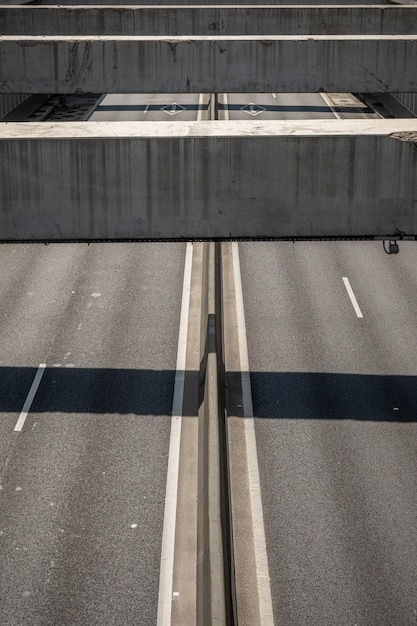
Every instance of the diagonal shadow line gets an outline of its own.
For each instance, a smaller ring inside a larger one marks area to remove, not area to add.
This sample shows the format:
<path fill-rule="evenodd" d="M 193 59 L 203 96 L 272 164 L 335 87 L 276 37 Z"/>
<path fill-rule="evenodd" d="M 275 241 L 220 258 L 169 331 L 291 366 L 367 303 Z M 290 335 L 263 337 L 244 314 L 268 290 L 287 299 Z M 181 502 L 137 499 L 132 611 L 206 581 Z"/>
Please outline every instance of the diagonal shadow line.
<path fill-rule="evenodd" d="M 417 422 L 417 376 L 303 372 L 252 372 L 251 377 L 254 411 L 254 416 L 273 419 L 307 419 L 388 421 L 397 422 Z M 54 413 L 127 414 L 165 416 L 171 414 L 176 371 L 172 370 L 93 368 L 57 368 L 51 367 L 46 370 L 31 408 L 31 413 Z M 38 368 L 2 366 L 0 370 L 0 412 L 19 414 Z M 228 414 L 242 415 L 240 387 L 241 372 L 227 372 L 225 379 Z M 186 371 L 185 376 L 185 389 L 191 400 L 184 402 L 184 415 L 197 415 L 201 377 L 199 371 Z"/>

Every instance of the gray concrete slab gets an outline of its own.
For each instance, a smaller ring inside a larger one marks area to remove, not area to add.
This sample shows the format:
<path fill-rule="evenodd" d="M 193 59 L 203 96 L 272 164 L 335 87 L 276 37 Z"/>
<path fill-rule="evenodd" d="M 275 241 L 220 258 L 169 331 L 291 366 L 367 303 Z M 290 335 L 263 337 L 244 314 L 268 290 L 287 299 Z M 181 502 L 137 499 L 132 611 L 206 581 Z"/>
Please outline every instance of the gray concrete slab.
<path fill-rule="evenodd" d="M 109 35 L 199 35 L 300 34 L 351 34 L 355 35 L 372 34 L 414 34 L 417 29 L 417 6 L 382 5 L 366 6 L 270 6 L 236 6 L 157 6 L 88 6 L 50 7 L 46 6 L 10 7 L 0 6 L 0 32 L 4 35 Z"/>
<path fill-rule="evenodd" d="M 97 93 L 156 92 L 160 93 L 277 92 L 352 92 L 417 91 L 417 35 L 352 36 L 342 35 L 307 35 L 291 36 L 255 35 L 251 36 L 128 36 L 0 36 L 0 93 L 59 93 L 88 92 Z"/>
<path fill-rule="evenodd" d="M 42 124 L 12 123 L 4 125 L 0 143 L 0 239 L 5 240 L 59 240 L 175 238 L 182 239 L 246 237 L 388 236 L 417 234 L 416 125 L 414 120 L 339 120 L 276 122 L 208 122 L 154 123 L 98 122 Z"/>

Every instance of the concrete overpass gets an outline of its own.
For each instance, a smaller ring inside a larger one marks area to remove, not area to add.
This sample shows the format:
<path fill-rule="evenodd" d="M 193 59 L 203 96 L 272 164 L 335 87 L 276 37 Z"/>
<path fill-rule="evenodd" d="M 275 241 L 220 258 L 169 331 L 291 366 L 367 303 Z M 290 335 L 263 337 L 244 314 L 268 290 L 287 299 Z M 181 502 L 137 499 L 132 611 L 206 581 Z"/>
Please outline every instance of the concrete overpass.
<path fill-rule="evenodd" d="M 417 235 L 417 128 L 415 120 L 347 120 L 296 122 L 229 122 L 104 123 L 38 124 L 12 123 L 4 125 L 0 141 L 0 171 L 1 187 L 0 240 L 170 239 L 226 238 L 361 237 L 373 236 L 392 238 Z"/>
<path fill-rule="evenodd" d="M 182 239 L 246 237 L 417 237 L 417 128 L 415 120 L 401 120 L 308 122 L 244 122 L 170 123 L 6 124 L 0 134 L 0 240 Z M 243 10 L 229 7 L 143 9 L 118 7 L 52 9 L 48 7 L 17 7 L 7 28 L 23 29 L 22 14 L 34 15 L 31 27 L 39 29 L 39 16 L 49 16 L 42 35 L 12 34 L 0 36 L 0 93 L 141 92 L 200 92 L 417 91 L 417 39 L 414 7 L 350 7 L 247 7 Z M 360 34 L 280 34 L 274 33 L 233 34 L 233 29 L 264 28 L 268 11 L 285 18 L 285 28 L 314 28 L 320 21 L 320 13 L 327 16 L 330 30 L 360 29 Z M 194 21 L 194 34 L 131 34 L 140 21 L 142 29 L 174 29 L 172 20 L 185 29 L 182 19 Z M 84 20 L 93 34 L 62 34 Z M 106 35 L 111 23 L 121 34 Z M 370 34 L 366 29 L 377 29 L 379 34 Z M 217 35 L 202 33 L 206 27 Z M 2 20 L 9 9 L 0 10 Z"/>
<path fill-rule="evenodd" d="M 228 6 L 123 6 L 80 6 L 38 6 L 16 7 L 0 6 L 0 34 L 5 35 L 119 35 L 125 36 L 155 35 L 292 35 L 336 35 L 412 35 L 417 33 L 417 6 L 374 5 L 368 6 L 291 5 L 245 6 L 242 11 L 242 5 Z"/>
<path fill-rule="evenodd" d="M 269 35 L 250 36 L 33 36 L 0 36 L 0 93 L 28 92 L 32 93 L 131 92 L 244 92 L 389 91 L 417 91 L 417 35 L 366 35 L 358 36 L 336 35 L 275 36 Z"/>

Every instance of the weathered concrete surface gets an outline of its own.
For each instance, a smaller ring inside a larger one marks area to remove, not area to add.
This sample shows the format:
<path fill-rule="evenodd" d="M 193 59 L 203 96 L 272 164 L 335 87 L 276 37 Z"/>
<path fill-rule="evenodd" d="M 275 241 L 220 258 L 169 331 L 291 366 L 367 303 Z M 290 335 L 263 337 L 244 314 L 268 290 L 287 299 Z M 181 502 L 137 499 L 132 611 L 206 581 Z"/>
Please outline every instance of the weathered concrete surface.
<path fill-rule="evenodd" d="M 240 6 L 265 5 L 300 5 L 300 0 L 268 0 L 267 4 L 265 0 L 243 0 L 237 4 Z M 123 3 L 117 6 L 146 5 L 153 5 L 178 6 L 179 0 L 123 0 Z M 86 0 L 81 4 L 93 6 L 115 6 L 114 0 Z M 207 5 L 207 0 L 181 0 L 181 5 Z M 60 6 L 73 6 L 75 0 L 61 0 L 59 3 Z M 230 0 L 216 0 L 211 4 L 220 5 L 231 5 Z M 57 6 L 57 0 L 42 0 L 42 5 L 50 5 Z M 331 5 L 346 5 L 346 0 L 332 0 Z M 369 6 L 369 0 L 355 0 L 355 5 L 364 5 Z M 304 0 L 303 5 L 317 5 L 317 0 Z M 4 0 L 1 4 L 14 5 L 21 3 L 8 0 Z M 378 4 L 391 4 L 391 0 L 377 2 Z M 406 2 L 401 2 L 401 4 L 409 4 Z M 413 0 L 410 4 L 416 4 Z"/>
<path fill-rule="evenodd" d="M 46 124 L 12 123 L 2 125 L 0 138 L 0 240 L 78 240 L 99 239 L 272 237 L 381 236 L 417 235 L 417 165 L 416 120 L 347 120 L 296 122 L 256 122 L 76 123 Z"/>
<path fill-rule="evenodd" d="M 0 36 L 0 92 L 62 93 L 85 92 L 108 92 L 113 93 L 140 92 L 286 92 L 417 91 L 417 34 L 392 36 L 304 36 L 144 37 L 84 37 L 55 36 L 51 37 Z"/>
<path fill-rule="evenodd" d="M 351 34 L 355 35 L 372 34 L 415 34 L 417 30 L 417 7 L 381 5 L 377 6 L 249 6 L 207 6 L 196 7 L 160 6 L 146 7 L 108 6 L 94 7 L 82 6 L 60 7 L 37 6 L 19 7 L 0 7 L 0 32 L 4 35 L 159 35 L 216 35 L 285 34 Z"/>

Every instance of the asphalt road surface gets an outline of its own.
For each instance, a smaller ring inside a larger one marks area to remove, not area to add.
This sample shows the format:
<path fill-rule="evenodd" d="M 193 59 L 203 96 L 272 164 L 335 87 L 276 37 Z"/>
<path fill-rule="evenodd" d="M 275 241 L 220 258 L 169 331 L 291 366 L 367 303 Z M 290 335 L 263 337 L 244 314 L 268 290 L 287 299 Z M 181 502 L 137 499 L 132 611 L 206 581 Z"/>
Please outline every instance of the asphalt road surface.
<path fill-rule="evenodd" d="M 417 612 L 416 597 L 417 566 L 416 557 L 417 526 L 415 500 L 417 485 L 417 458 L 416 315 L 415 243 L 401 243 L 399 256 L 386 256 L 380 242 L 333 242 L 263 243 L 239 244 L 260 475 L 273 606 L 275 623 L 285 626 L 326 625 L 350 626 L 415 625 Z M 349 296 L 346 278 L 352 291 Z"/>
<path fill-rule="evenodd" d="M 219 95 L 218 114 L 220 120 L 244 120 L 254 119 L 265 120 L 325 119 L 348 119 L 375 118 L 379 117 L 355 96 L 349 93 L 336 93 L 332 94 L 322 93 L 283 93 L 261 94 L 251 93 L 245 94 L 231 93 Z"/>
<path fill-rule="evenodd" d="M 166 478 L 184 260 L 185 244 L 121 244 L 0 245 L 1 275 L 1 388 L 0 413 L 1 507 L 0 620 L 3 625 L 131 625 L 156 623 Z M 40 363 L 48 364 L 21 432 L 14 430 Z"/>
<path fill-rule="evenodd" d="M 209 95 L 201 94 L 107 94 L 100 102 L 90 117 L 90 121 L 191 121 L 201 119 L 207 119 L 208 111 Z"/>

